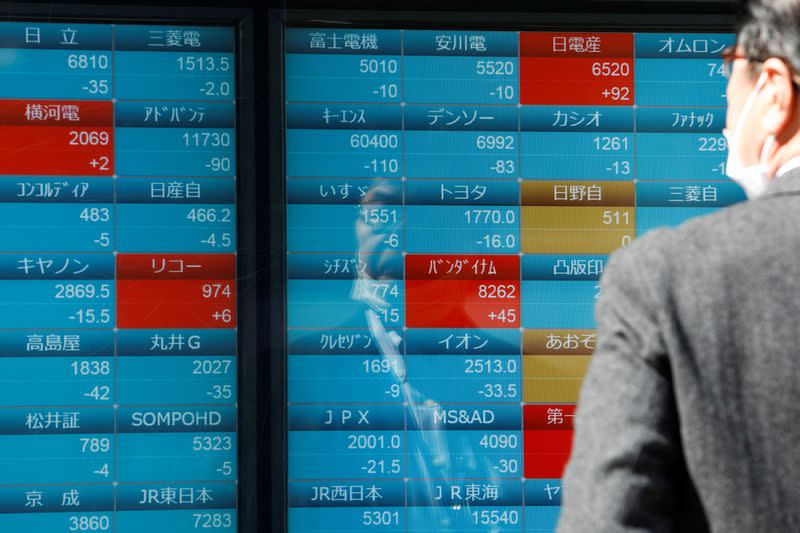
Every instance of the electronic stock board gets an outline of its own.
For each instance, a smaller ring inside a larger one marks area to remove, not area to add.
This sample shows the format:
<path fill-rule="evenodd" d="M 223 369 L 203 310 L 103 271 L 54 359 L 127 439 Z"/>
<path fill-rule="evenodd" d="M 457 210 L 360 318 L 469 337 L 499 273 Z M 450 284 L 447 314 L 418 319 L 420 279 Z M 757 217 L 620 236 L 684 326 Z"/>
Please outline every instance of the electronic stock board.
<path fill-rule="evenodd" d="M 386 28 L 288 27 L 285 32 L 285 142 L 287 290 L 288 530 L 293 533 L 332 531 L 486 532 L 509 531 L 554 532 L 561 498 L 561 476 L 570 451 L 576 401 L 595 343 L 594 303 L 608 255 L 656 227 L 673 226 L 745 199 L 742 190 L 725 176 L 727 148 L 723 135 L 727 74 L 720 53 L 735 41 L 730 32 L 602 31 L 577 27 L 544 31 L 489 31 L 476 21 L 467 28 Z"/>
<path fill-rule="evenodd" d="M 0 310 L 0 529 L 7 531 L 289 531 L 302 533 L 372 531 L 553 531 L 557 522 L 563 469 L 569 454 L 575 405 L 595 341 L 593 306 L 608 255 L 656 227 L 671 226 L 745 199 L 725 174 L 725 71 L 719 53 L 734 40 L 727 24 L 597 28 L 586 15 L 543 24 L 488 23 L 476 15 L 451 27 L 422 13 L 406 25 L 372 13 L 370 24 L 270 23 L 269 51 L 258 51 L 242 15 L 161 9 L 138 15 L 56 9 L 59 16 L 13 16 L 0 21 Z M 263 106 L 252 108 L 253 57 L 256 78 L 269 78 Z M 269 529 L 249 518 L 254 506 Z"/>
<path fill-rule="evenodd" d="M 242 335 L 252 332 L 239 311 L 252 295 L 239 293 L 250 249 L 237 207 L 242 184 L 252 183 L 249 164 L 239 145 L 253 143 L 240 107 L 249 103 L 242 67 L 252 52 L 240 53 L 247 13 L 160 10 L 66 6 L 26 7 L 27 15 L 3 11 L 0 23 L 0 388 L 0 530 L 7 533 L 99 531 L 136 532 L 238 531 L 240 383 Z"/>

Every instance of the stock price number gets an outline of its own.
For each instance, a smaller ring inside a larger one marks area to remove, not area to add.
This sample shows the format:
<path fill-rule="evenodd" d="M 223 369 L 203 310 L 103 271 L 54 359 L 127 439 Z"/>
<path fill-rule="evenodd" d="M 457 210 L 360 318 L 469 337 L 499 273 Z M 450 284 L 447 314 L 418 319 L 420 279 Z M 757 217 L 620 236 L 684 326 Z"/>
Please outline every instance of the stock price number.
<path fill-rule="evenodd" d="M 399 511 L 380 511 L 376 510 L 374 511 L 364 511 L 362 515 L 362 524 L 366 526 L 376 526 L 378 527 L 385 526 L 399 525 Z"/>
<path fill-rule="evenodd" d="M 192 516 L 194 523 L 193 527 L 196 529 L 214 529 L 229 528 L 233 527 L 233 518 L 231 513 L 194 513 Z"/>
<path fill-rule="evenodd" d="M 110 529 L 111 525 L 111 521 L 108 515 L 81 515 L 79 516 L 72 516 L 68 517 L 69 531 L 106 531 Z"/>
<path fill-rule="evenodd" d="M 518 389 L 516 384 L 512 383 L 508 384 L 494 383 L 485 383 L 477 393 L 484 399 L 510 399 L 517 398 L 518 394 Z"/>
<path fill-rule="evenodd" d="M 361 470 L 368 475 L 382 475 L 391 474 L 396 475 L 401 473 L 401 463 L 400 459 L 392 459 L 388 460 L 382 459 L 368 459 L 365 465 L 361 467 Z"/>
<path fill-rule="evenodd" d="M 491 311 L 487 316 L 491 321 L 498 322 L 505 325 L 513 325 L 517 323 L 517 310 L 513 308 L 508 308 L 497 311 Z"/>

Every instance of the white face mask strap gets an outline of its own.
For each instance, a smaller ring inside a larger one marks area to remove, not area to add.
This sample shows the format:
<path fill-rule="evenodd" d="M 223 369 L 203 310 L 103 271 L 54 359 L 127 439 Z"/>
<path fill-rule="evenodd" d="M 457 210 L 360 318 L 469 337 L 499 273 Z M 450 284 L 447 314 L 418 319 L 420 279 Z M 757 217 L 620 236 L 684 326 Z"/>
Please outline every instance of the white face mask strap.
<path fill-rule="evenodd" d="M 770 134 L 767 138 L 762 148 L 760 159 L 760 164 L 762 168 L 767 168 L 767 162 L 769 149 L 777 142 L 776 136 Z"/>
<path fill-rule="evenodd" d="M 759 92 L 765 86 L 767 79 L 767 73 L 762 73 L 744 105 L 740 114 L 735 130 L 736 137 L 738 137 L 742 130 L 744 125 L 744 120 L 754 105 Z"/>

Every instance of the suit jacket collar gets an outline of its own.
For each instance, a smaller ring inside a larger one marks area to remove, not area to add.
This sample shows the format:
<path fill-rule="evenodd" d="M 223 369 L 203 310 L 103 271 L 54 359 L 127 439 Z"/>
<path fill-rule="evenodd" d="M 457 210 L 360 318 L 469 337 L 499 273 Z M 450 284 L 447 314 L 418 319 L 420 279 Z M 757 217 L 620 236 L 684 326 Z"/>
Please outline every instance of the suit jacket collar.
<path fill-rule="evenodd" d="M 767 187 L 762 197 L 768 197 L 777 195 L 796 194 L 800 194 L 800 168 L 796 168 L 779 177 L 772 180 Z"/>

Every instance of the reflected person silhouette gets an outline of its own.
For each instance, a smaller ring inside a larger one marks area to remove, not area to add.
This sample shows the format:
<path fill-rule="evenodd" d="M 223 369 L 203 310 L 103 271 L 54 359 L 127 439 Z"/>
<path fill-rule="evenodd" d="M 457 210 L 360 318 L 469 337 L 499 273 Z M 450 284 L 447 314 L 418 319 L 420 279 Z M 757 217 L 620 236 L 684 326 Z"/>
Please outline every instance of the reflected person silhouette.
<path fill-rule="evenodd" d="M 468 479 L 480 478 L 480 484 L 491 486 L 499 484 L 499 475 L 495 467 L 485 455 L 477 453 L 466 439 L 456 439 L 455 445 L 446 438 L 445 429 L 436 414 L 444 408 L 437 400 L 424 392 L 424 378 L 409 379 L 403 339 L 405 335 L 403 309 L 405 303 L 402 284 L 396 281 L 398 260 L 401 274 L 403 270 L 402 209 L 387 203 L 388 199 L 398 196 L 398 189 L 403 183 L 396 179 L 375 179 L 368 189 L 361 191 L 362 197 L 354 227 L 358 245 L 357 261 L 358 271 L 351 294 L 352 299 L 366 306 L 364 312 L 371 337 L 378 347 L 383 360 L 382 368 L 393 376 L 394 383 L 387 392 L 387 397 L 406 406 L 406 433 L 404 444 L 406 477 L 421 477 L 425 485 L 416 487 L 414 502 L 408 501 L 408 514 L 420 513 L 419 519 L 442 531 L 454 530 L 457 526 L 450 518 L 453 510 L 459 510 L 468 515 L 471 511 L 469 499 L 463 502 L 452 497 L 454 489 L 448 481 L 461 482 Z M 414 430 L 420 438 L 411 439 L 407 434 Z M 500 526 L 493 526 L 491 531 L 500 531 Z M 414 476 L 409 475 L 413 467 Z"/>

